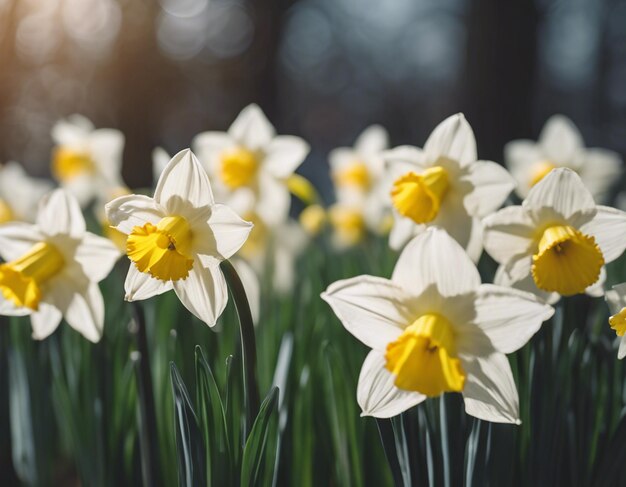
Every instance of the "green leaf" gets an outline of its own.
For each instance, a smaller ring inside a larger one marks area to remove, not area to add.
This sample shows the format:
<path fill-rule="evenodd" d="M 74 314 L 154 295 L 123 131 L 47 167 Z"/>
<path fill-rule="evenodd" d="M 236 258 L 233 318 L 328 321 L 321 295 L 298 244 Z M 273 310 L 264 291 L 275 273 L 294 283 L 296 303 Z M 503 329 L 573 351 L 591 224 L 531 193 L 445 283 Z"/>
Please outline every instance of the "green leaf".
<path fill-rule="evenodd" d="M 196 387 L 197 409 L 199 419 L 200 429 L 203 436 L 206 453 L 207 477 L 208 485 L 222 486 L 232 482 L 231 458 L 222 399 L 212 371 L 200 346 L 196 346 L 195 352 L 196 364 Z"/>
<path fill-rule="evenodd" d="M 184 383 L 174 363 L 171 363 L 171 377 L 174 399 L 176 430 L 176 441 L 178 457 L 179 483 L 180 487 L 194 487 L 206 484 L 205 459 L 205 453 L 202 439 L 202 435 L 198 426 L 198 420 L 192 406 Z"/>
<path fill-rule="evenodd" d="M 276 434 L 276 428 L 269 428 L 271 420 L 277 421 L 278 403 L 278 399 L 279 391 L 277 387 L 273 387 L 261 405 L 259 413 L 254 423 L 249 436 L 246 442 L 243 454 L 241 473 L 241 486 L 253 486 L 258 485 L 257 480 L 260 471 L 260 467 L 263 462 L 263 455 L 268 439 L 270 429 L 274 429 L 274 434 Z"/>

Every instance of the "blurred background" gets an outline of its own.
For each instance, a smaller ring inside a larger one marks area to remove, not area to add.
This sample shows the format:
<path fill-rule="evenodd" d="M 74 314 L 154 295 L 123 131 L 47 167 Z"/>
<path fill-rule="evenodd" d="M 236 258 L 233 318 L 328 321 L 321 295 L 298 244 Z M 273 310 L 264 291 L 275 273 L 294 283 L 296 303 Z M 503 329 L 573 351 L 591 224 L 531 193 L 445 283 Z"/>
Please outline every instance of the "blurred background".
<path fill-rule="evenodd" d="M 50 129 L 56 119 L 78 111 L 93 120 L 97 127 L 117 127 L 126 134 L 124 178 L 132 188 L 151 182 L 151 150 L 159 144 L 172 153 L 189 145 L 194 134 L 207 129 L 225 130 L 245 104 L 257 101 L 280 132 L 299 135 L 309 141 L 314 149 L 301 170 L 329 196 L 326 154 L 334 146 L 351 144 L 358 133 L 370 123 L 381 123 L 390 131 L 392 144 L 411 143 L 421 146 L 434 126 L 453 112 L 464 111 L 477 135 L 480 158 L 501 161 L 503 144 L 513 138 L 536 137 L 545 119 L 556 111 L 570 116 L 582 131 L 588 146 L 602 146 L 626 153 L 626 0 L 521 0 L 510 2 L 495 0 L 141 0 L 0 0 L 0 161 L 20 160 L 33 175 L 49 175 Z"/>

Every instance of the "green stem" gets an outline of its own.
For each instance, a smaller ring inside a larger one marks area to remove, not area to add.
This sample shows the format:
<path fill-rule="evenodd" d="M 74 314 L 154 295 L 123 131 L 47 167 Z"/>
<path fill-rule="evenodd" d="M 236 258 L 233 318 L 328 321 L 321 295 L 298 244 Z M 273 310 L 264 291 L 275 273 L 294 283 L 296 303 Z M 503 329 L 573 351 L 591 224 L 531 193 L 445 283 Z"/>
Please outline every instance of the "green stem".
<path fill-rule="evenodd" d="M 221 269 L 224 275 L 237 311 L 240 328 L 242 355 L 244 390 L 244 394 L 246 406 L 246 420 L 244 428 L 244 440 L 248 436 L 259 410 L 260 404 L 260 399 L 258 385 L 256 378 L 256 344 L 254 326 L 250 309 L 243 285 L 236 271 L 232 265 L 227 259 L 221 262 Z"/>
<path fill-rule="evenodd" d="M 376 422 L 384 452 L 390 468 L 393 477 L 394 483 L 396 487 L 404 487 L 404 482 L 398 458 L 395 441 L 393 427 L 390 419 L 385 419 L 377 418 Z"/>
<path fill-rule="evenodd" d="M 133 309 L 136 326 L 136 335 L 138 355 L 134 357 L 137 372 L 138 392 L 140 411 L 140 447 L 142 462 L 142 472 L 145 486 L 151 487 L 157 485 L 158 474 L 157 469 L 157 434 L 156 411 L 154 399 L 154 390 L 152 376 L 150 368 L 149 351 L 145 318 L 143 307 L 137 302 L 132 302 Z"/>

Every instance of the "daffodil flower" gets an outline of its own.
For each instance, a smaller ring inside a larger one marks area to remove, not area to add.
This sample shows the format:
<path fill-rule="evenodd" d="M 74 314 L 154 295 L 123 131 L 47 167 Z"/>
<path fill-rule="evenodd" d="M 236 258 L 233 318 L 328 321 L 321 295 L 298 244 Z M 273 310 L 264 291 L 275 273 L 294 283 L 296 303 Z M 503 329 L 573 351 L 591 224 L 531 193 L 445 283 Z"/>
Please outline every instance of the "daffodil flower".
<path fill-rule="evenodd" d="M 505 158 L 507 166 L 518 183 L 516 189 L 517 194 L 522 198 L 526 197 L 531 188 L 536 184 L 553 169 L 561 167 L 566 167 L 576 171 L 597 202 L 604 202 L 609 189 L 620 176 L 622 171 L 622 162 L 620 156 L 615 152 L 603 149 L 593 148 L 586 149 L 581 135 L 572 121 L 563 115 L 555 115 L 550 118 L 543 127 L 537 142 L 529 140 L 516 140 L 509 143 L 505 146 Z"/>
<path fill-rule="evenodd" d="M 121 254 L 111 242 L 106 239 L 87 232 L 84 219 L 77 201 L 63 190 L 58 189 L 43 198 L 35 225 L 17 222 L 0 225 L 0 255 L 5 261 L 0 267 L 0 314 L 17 316 L 30 315 L 34 339 L 43 339 L 52 334 L 64 316 L 67 323 L 90 341 L 98 342 L 102 335 L 104 320 L 104 302 L 98 283 L 106 277 Z"/>
<path fill-rule="evenodd" d="M 5 223 L 11 221 L 20 221 L 31 222 L 35 220 L 39 202 L 44 195 L 52 190 L 52 184 L 45 180 L 31 177 L 27 174 L 22 166 L 16 162 L 8 162 L 7 164 L 0 166 L 0 223 Z"/>
<path fill-rule="evenodd" d="M 618 354 L 618 359 L 623 359 L 626 355 L 626 282 L 615 286 L 606 292 L 605 297 L 610 309 L 612 315 L 609 319 L 610 327 L 616 332 L 616 336 L 620 338 Z"/>
<path fill-rule="evenodd" d="M 227 302 L 227 289 L 225 280 L 219 265 L 222 260 L 230 258 L 244 244 L 252 227 L 251 223 L 243 220 L 228 206 L 215 203 L 208 176 L 192 152 L 187 149 L 174 156 L 165 168 L 158 181 L 153 198 L 137 195 L 121 196 L 106 205 L 107 218 L 116 229 L 127 235 L 126 252 L 131 262 L 125 284 L 126 300 L 131 301 L 146 299 L 173 289 L 185 307 L 192 313 L 210 326 L 215 325 Z"/>
<path fill-rule="evenodd" d="M 501 206 L 514 187 L 514 181 L 505 169 L 493 162 L 477 160 L 476 143 L 471 127 L 462 114 L 457 114 L 450 117 L 437 126 L 426 142 L 423 150 L 410 146 L 402 146 L 387 152 L 385 156 L 393 181 L 391 192 L 395 221 L 390 236 L 390 246 L 397 251 L 410 239 L 432 225 L 443 228 L 465 248 L 472 260 L 477 261 L 482 251 L 482 236 L 481 219 Z"/>
<path fill-rule="evenodd" d="M 196 136 L 193 142 L 193 147 L 210 176 L 215 192 L 216 200 L 232 207 L 241 207 L 235 200 L 245 200 L 248 204 L 241 214 L 255 211 L 266 225 L 273 226 L 286 221 L 290 205 L 290 197 L 287 181 L 309 152 L 309 145 L 297 136 L 275 135 L 275 130 L 258 106 L 253 104 L 244 109 L 226 132 L 205 132 Z"/>
<path fill-rule="evenodd" d="M 112 129 L 95 129 L 90 121 L 79 115 L 74 115 L 56 123 L 52 130 L 52 135 L 55 145 L 52 156 L 52 174 L 62 187 L 66 189 L 75 196 L 83 207 L 90 203 L 95 197 L 100 196 L 100 189 L 115 186 L 123 186 L 121 175 L 122 153 L 124 145 L 124 136 L 120 131 Z"/>
<path fill-rule="evenodd" d="M 601 295 L 604 276 L 603 266 L 619 257 L 626 247 L 626 213 L 610 207 L 596 205 L 591 194 L 574 170 L 563 168 L 553 170 L 532 188 L 521 206 L 511 206 L 503 209 L 485 219 L 484 245 L 486 250 L 501 266 L 496 275 L 496 283 L 513 286 L 533 292 L 554 303 L 559 297 L 587 292 L 593 295 Z"/>
<path fill-rule="evenodd" d="M 478 418 L 496 422 L 519 423 L 518 395 L 509 363 L 505 355 L 521 348 L 553 313 L 553 309 L 530 293 L 481 283 L 478 270 L 458 243 L 440 228 L 430 228 L 409 242 L 401 254 L 390 280 L 366 275 L 335 282 L 322 294 L 347 330 L 371 349 L 360 372 L 357 397 L 363 415 L 384 418 L 397 415 L 430 397 L 438 396 L 446 392 L 460 392 L 463 396 L 467 413 Z"/>

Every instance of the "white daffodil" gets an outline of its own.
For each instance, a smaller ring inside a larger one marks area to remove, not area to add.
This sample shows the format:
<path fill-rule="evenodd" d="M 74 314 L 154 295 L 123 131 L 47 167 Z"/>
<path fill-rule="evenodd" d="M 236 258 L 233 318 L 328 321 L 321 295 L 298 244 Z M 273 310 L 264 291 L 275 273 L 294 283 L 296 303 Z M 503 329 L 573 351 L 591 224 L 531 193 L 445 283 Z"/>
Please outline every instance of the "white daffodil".
<path fill-rule="evenodd" d="M 477 160 L 476 143 L 471 127 L 462 114 L 457 114 L 448 118 L 436 127 L 426 142 L 423 150 L 410 146 L 402 146 L 389 151 L 384 155 L 394 182 L 391 191 L 395 222 L 390 237 L 390 246 L 397 251 L 412 237 L 422 232 L 430 225 L 442 227 L 466 249 L 473 261 L 477 261 L 482 251 L 482 236 L 481 219 L 501 206 L 514 187 L 514 181 L 505 169 L 493 162 Z"/>
<path fill-rule="evenodd" d="M 79 115 L 74 115 L 56 123 L 52 130 L 52 137 L 55 143 L 52 160 L 52 173 L 62 186 L 75 196 L 83 207 L 90 203 L 95 197 L 99 196 L 100 189 L 115 186 L 123 186 L 121 175 L 122 154 L 124 145 L 124 136 L 120 131 L 112 129 L 95 129 L 90 121 Z"/>
<path fill-rule="evenodd" d="M 126 252 L 131 262 L 125 284 L 126 300 L 130 301 L 146 299 L 173 289 L 185 307 L 192 313 L 210 326 L 214 325 L 227 304 L 227 286 L 219 265 L 221 261 L 232 256 L 246 241 L 252 225 L 242 219 L 229 207 L 215 203 L 208 176 L 192 152 L 186 149 L 174 156 L 165 168 L 158 181 L 153 198 L 137 195 L 121 196 L 106 205 L 107 218 L 116 229 L 127 235 Z"/>
<path fill-rule="evenodd" d="M 481 283 L 478 270 L 457 242 L 441 229 L 431 228 L 415 238 L 405 247 L 395 267 L 391 280 L 370 276 L 360 276 L 333 283 L 321 297 L 327 301 L 346 329 L 372 350 L 364 362 L 359 378 L 357 398 L 363 414 L 381 418 L 395 416 L 430 397 L 438 396 L 445 392 L 459 392 L 463 394 L 466 412 L 478 418 L 496 422 L 519 423 L 518 395 L 508 360 L 505 355 L 521 348 L 553 313 L 553 309 L 530 293 Z"/>
<path fill-rule="evenodd" d="M 253 212 L 259 215 L 264 223 L 271 226 L 284 222 L 289 214 L 290 198 L 287 181 L 309 152 L 309 145 L 297 136 L 275 135 L 275 130 L 258 106 L 253 104 L 244 109 L 226 132 L 204 132 L 194 138 L 193 147 L 206 169 L 212 181 L 217 201 L 233 207 L 241 207 L 236 201 L 241 199 L 249 203 L 242 214 Z"/>
<path fill-rule="evenodd" d="M 16 222 L 0 226 L 0 255 L 5 261 L 0 267 L 0 314 L 17 316 L 30 315 L 34 338 L 43 339 L 52 334 L 64 316 L 67 323 L 90 341 L 98 342 L 102 335 L 104 320 L 104 302 L 98 283 L 106 277 L 121 254 L 111 242 L 106 239 L 87 232 L 84 219 L 77 201 L 63 190 L 59 189 L 43 197 L 35 225 Z"/>
<path fill-rule="evenodd" d="M 341 147 L 330 152 L 329 157 L 331 175 L 339 204 L 345 207 L 357 207 L 364 218 L 364 222 L 371 231 L 380 234 L 388 233 L 390 228 L 391 208 L 388 191 L 389 183 L 386 179 L 385 165 L 382 152 L 388 148 L 388 135 L 384 128 L 377 125 L 373 125 L 364 130 L 355 142 L 354 147 Z M 346 201 L 352 202 L 352 205 L 344 205 Z"/>
<path fill-rule="evenodd" d="M 532 188 L 521 206 L 511 206 L 503 209 L 485 219 L 484 245 L 486 250 L 501 266 L 496 276 L 496 283 L 525 289 L 542 296 L 550 302 L 556 302 L 559 297 L 587 292 L 593 295 L 603 294 L 601 288 L 604 277 L 603 266 L 619 257 L 626 247 L 626 213 L 606 206 L 596 206 L 592 196 L 576 173 L 570 169 L 560 168 L 552 171 Z"/>
<path fill-rule="evenodd" d="M 530 189 L 553 169 L 561 167 L 567 167 L 577 172 L 585 185 L 598 203 L 606 200 L 608 190 L 620 176 L 622 171 L 622 162 L 620 156 L 615 152 L 603 149 L 593 148 L 586 149 L 581 135 L 572 121 L 563 115 L 555 115 L 550 118 L 544 126 L 537 142 L 529 140 L 516 140 L 509 143 L 505 146 L 505 158 L 507 166 L 518 183 L 516 189 L 517 194 L 522 198 L 526 197 Z"/>
<path fill-rule="evenodd" d="M 0 165 L 0 223 L 3 223 L 14 220 L 31 222 L 35 220 L 39 202 L 44 195 L 52 190 L 52 184 L 46 180 L 30 177 L 21 165 L 15 162 L 10 162 L 4 165 Z"/>
<path fill-rule="evenodd" d="M 618 359 L 623 359 L 626 355 L 626 282 L 615 286 L 610 290 L 607 291 L 605 297 L 610 309 L 613 314 L 609 319 L 609 323 L 611 327 L 620 339 L 618 354 Z"/>

